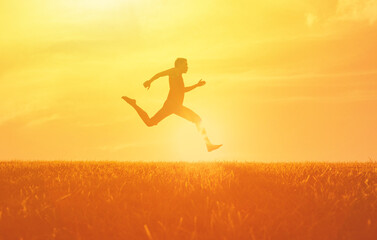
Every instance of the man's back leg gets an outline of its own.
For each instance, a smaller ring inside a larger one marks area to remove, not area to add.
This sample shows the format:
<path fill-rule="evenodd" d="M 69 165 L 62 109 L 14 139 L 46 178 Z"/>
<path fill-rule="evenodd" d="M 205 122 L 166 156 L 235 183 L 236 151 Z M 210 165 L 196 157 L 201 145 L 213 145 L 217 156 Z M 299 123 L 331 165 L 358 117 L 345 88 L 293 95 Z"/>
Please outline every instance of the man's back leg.
<path fill-rule="evenodd" d="M 129 98 L 125 96 L 123 96 L 122 99 L 124 100 L 132 106 L 136 111 L 145 124 L 149 127 L 157 125 L 163 119 L 171 114 L 173 113 L 166 108 L 167 107 L 162 107 L 151 119 L 146 112 L 136 104 L 136 100 L 134 99 Z"/>

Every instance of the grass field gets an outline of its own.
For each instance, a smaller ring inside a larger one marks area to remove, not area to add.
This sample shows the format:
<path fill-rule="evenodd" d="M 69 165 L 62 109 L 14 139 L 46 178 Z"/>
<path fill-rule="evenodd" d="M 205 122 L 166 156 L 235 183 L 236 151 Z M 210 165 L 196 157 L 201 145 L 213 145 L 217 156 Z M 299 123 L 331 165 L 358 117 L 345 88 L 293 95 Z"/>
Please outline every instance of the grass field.
<path fill-rule="evenodd" d="M 272 163 L 268 164 L 256 163 L 165 163 L 69 162 L 15 162 L 0 162 L 0 239 L 153 239 L 377 239 L 377 163 Z"/>

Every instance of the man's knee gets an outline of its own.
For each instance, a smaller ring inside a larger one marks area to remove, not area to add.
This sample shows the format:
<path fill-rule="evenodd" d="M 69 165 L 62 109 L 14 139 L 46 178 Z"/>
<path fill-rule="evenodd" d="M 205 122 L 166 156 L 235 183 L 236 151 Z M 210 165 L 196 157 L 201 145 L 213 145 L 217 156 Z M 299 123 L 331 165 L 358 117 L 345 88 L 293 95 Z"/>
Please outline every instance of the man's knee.
<path fill-rule="evenodd" d="M 150 122 L 146 124 L 148 127 L 152 127 L 157 125 L 157 123 Z"/>
<path fill-rule="evenodd" d="M 156 126 L 158 123 L 158 121 L 156 121 L 153 119 L 152 119 L 145 124 L 149 127 Z"/>

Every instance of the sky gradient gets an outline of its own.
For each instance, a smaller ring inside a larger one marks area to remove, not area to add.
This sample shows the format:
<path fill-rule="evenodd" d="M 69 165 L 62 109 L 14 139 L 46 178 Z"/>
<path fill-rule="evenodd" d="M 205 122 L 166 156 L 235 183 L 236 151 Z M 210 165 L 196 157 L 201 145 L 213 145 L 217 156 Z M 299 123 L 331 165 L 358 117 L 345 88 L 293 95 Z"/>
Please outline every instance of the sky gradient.
<path fill-rule="evenodd" d="M 116 0 L 28 0 L 0 1 L 0 159 L 60 160 L 195 161 L 203 160 L 276 161 L 377 161 L 377 0 L 320 0 L 230 1 Z M 213 142 L 225 144 L 222 148 L 212 153 L 206 153 L 205 146 L 194 125 L 176 116 L 169 117 L 153 128 L 147 128 L 131 107 L 121 100 L 122 95 L 133 97 L 151 116 L 161 107 L 168 93 L 168 78 L 157 79 L 148 91 L 143 88 L 143 83 L 157 73 L 172 67 L 177 57 L 187 57 L 189 69 L 183 76 L 188 87 L 202 78 L 207 84 L 186 94 L 184 104 L 200 114 Z"/>

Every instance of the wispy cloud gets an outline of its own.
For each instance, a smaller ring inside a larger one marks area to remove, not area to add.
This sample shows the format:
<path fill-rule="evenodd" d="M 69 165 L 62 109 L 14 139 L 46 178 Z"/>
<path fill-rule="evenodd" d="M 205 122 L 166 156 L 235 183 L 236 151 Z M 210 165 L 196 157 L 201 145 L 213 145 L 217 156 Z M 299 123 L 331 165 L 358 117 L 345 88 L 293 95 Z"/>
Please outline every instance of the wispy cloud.
<path fill-rule="evenodd" d="M 345 92 L 341 94 L 325 95 L 326 96 L 318 95 L 306 95 L 284 96 L 280 97 L 278 96 L 274 97 L 256 98 L 258 97 L 253 98 L 252 102 L 263 103 L 288 103 L 292 104 L 300 102 L 311 103 L 309 102 L 316 103 L 328 104 L 335 103 L 348 103 L 361 102 L 370 101 L 377 102 L 377 93 L 372 93 L 365 91 L 361 91 L 355 90 L 357 91 L 351 91 Z"/>
<path fill-rule="evenodd" d="M 108 121 L 101 120 L 103 121 L 80 121 L 76 122 L 76 124 L 82 127 L 92 128 L 96 128 L 100 127 L 109 126 L 121 123 L 124 123 L 133 118 L 129 117 L 122 117 L 122 118 L 107 120 Z"/>
<path fill-rule="evenodd" d="M 275 102 L 287 103 L 304 102 L 333 103 L 349 103 L 354 102 L 377 101 L 377 84 L 375 80 L 377 74 L 377 70 L 373 71 L 355 71 L 345 72 L 323 73 L 287 74 L 280 74 L 260 75 L 253 73 L 232 74 L 226 75 L 224 79 L 218 82 L 222 87 L 222 94 L 227 95 L 238 91 L 238 96 L 245 101 L 250 101 L 254 103 Z"/>
<path fill-rule="evenodd" d="M 255 80 L 295 80 L 316 79 L 323 79 L 327 80 L 330 78 L 337 78 L 354 77 L 373 76 L 377 75 L 377 68 L 376 70 L 370 71 L 355 71 L 345 72 L 323 73 L 313 73 L 291 74 L 282 75 L 268 76 L 261 76 L 255 77 L 254 81 Z M 323 82 L 316 82 L 319 84 L 321 83 L 326 86 L 330 83 L 327 81 Z M 358 82 L 353 81 L 354 84 L 358 84 Z M 343 84 L 347 84 L 344 82 L 340 83 Z M 273 82 L 269 82 L 273 84 L 275 83 Z"/>
<path fill-rule="evenodd" d="M 36 107 L 35 108 L 34 102 L 30 102 L 32 103 L 25 103 L 23 107 L 23 108 L 12 110 L 11 112 L 10 107 L 5 108 L 4 105 L 2 109 L 0 109 L 2 111 L 2 115 L 0 115 L 0 126 L 15 119 L 17 119 L 17 121 L 21 119 L 30 119 L 33 114 L 43 112 L 48 110 L 49 108 L 44 106 Z"/>
<path fill-rule="evenodd" d="M 377 0 L 339 0 L 336 12 L 335 18 L 336 20 L 351 21 L 367 21 L 371 24 L 375 23 L 377 19 Z"/>
<path fill-rule="evenodd" d="M 49 122 L 56 120 L 61 118 L 62 117 L 57 114 L 52 114 L 52 115 L 39 118 L 34 119 L 26 124 L 27 127 L 32 127 L 38 125 L 42 125 Z"/>
<path fill-rule="evenodd" d="M 232 79 L 232 82 L 244 82 L 249 83 L 255 85 L 271 85 L 275 86 L 288 85 L 303 83 L 307 84 L 310 83 L 306 80 L 315 80 L 315 84 L 318 85 L 329 86 L 332 82 L 328 80 L 342 79 L 343 81 L 337 83 L 344 86 L 349 84 L 356 85 L 360 84 L 361 81 L 346 81 L 346 79 L 351 78 L 359 78 L 363 79 L 364 78 L 368 79 L 377 76 L 377 68 L 376 70 L 366 71 L 358 71 L 340 72 L 320 73 L 322 72 L 295 73 L 289 74 L 291 73 L 279 74 L 281 73 L 274 74 L 273 72 L 270 74 L 259 74 L 252 71 L 246 71 L 242 73 L 238 73 L 222 74 L 222 80 L 218 81 L 223 83 L 228 82 L 228 79 Z M 213 76 L 215 77 L 220 78 L 217 76 Z"/>

